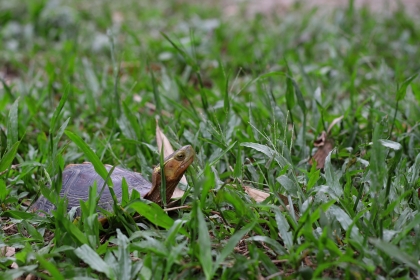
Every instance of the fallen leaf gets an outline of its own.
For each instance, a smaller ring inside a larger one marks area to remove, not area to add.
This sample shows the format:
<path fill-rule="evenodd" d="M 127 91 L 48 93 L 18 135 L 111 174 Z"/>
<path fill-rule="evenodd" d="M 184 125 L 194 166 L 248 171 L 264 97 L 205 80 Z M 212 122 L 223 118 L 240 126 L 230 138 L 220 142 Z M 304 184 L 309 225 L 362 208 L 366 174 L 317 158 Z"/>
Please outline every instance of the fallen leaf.
<path fill-rule="evenodd" d="M 261 202 L 263 201 L 270 196 L 270 194 L 248 186 L 243 186 L 245 192 L 257 202 Z"/>
<path fill-rule="evenodd" d="M 15 262 L 14 262 L 9 266 L 14 269 L 18 269 L 19 267 L 17 263 Z"/>
<path fill-rule="evenodd" d="M 118 11 L 114 11 L 112 14 L 112 20 L 114 24 L 119 25 L 124 21 L 124 16 L 122 12 Z"/>
<path fill-rule="evenodd" d="M 33 274 L 28 274 L 26 278 L 24 279 L 27 280 L 36 280 L 37 279 L 35 275 Z"/>
<path fill-rule="evenodd" d="M 261 202 L 268 198 L 270 195 L 269 193 L 253 188 L 249 186 L 243 186 L 244 191 L 257 202 Z M 288 198 L 285 196 L 281 194 L 277 194 L 286 206 L 289 204 Z"/>
<path fill-rule="evenodd" d="M 174 152 L 174 150 L 171 145 L 168 139 L 161 129 L 160 128 L 158 124 L 158 120 L 156 120 L 156 139 L 159 152 L 162 151 L 162 147 L 163 145 L 163 149 L 164 157 L 166 157 Z"/>
<path fill-rule="evenodd" d="M 6 247 L 8 246 L 1 248 L 1 255 L 5 257 L 10 257 L 14 255 L 15 253 L 15 248 L 11 247 Z"/>
<path fill-rule="evenodd" d="M 316 161 L 317 165 L 317 169 L 323 169 L 325 164 L 325 160 L 329 153 L 333 150 L 334 146 L 333 144 L 333 140 L 328 138 L 327 134 L 324 130 L 321 134 L 321 136 L 316 139 L 314 143 L 314 146 L 319 148 L 318 149 L 313 156 L 309 161 L 309 164 L 313 164 L 314 160 Z"/>
<path fill-rule="evenodd" d="M 173 199 L 179 198 L 183 197 L 183 196 L 185 192 L 179 188 L 177 187 L 176 187 L 172 196 Z M 185 178 L 184 175 L 183 178 Z"/>
<path fill-rule="evenodd" d="M 325 160 L 329 153 L 333 150 L 334 146 L 334 142 L 329 136 L 330 133 L 332 128 L 343 119 L 344 115 L 334 119 L 329 126 L 326 133 L 324 130 L 319 137 L 314 141 L 314 146 L 319 148 L 318 149 L 313 156 L 309 161 L 309 165 L 310 163 L 312 166 L 314 159 L 317 163 L 317 169 L 323 169 L 325 164 Z"/>
<path fill-rule="evenodd" d="M 162 144 L 163 146 L 163 151 L 164 157 L 166 157 L 174 152 L 174 150 L 171 145 L 168 139 L 161 129 L 160 128 L 158 124 L 158 121 L 156 119 L 156 138 L 158 149 L 160 152 L 162 149 Z M 172 196 L 172 198 L 180 198 L 184 195 L 184 191 L 178 188 L 178 186 L 177 186 Z M 186 185 L 188 184 L 185 175 L 181 177 L 180 183 Z"/>

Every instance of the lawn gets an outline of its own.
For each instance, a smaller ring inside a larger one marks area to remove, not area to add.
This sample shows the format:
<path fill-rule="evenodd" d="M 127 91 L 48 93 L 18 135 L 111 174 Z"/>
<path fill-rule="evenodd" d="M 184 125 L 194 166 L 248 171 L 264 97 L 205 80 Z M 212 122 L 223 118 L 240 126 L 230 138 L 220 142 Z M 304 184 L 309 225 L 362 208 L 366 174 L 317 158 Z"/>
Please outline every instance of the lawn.
<path fill-rule="evenodd" d="M 246 16 L 240 13 L 229 17 L 215 6 L 177 1 L 97 1 L 40 1 L 0 1 L 0 279 L 23 279 L 29 274 L 44 279 L 291 279 L 334 278 L 352 279 L 420 278 L 420 77 L 420 23 L 402 10 L 381 14 L 350 7 L 329 11 L 296 5 L 279 14 Z M 157 124 L 175 149 L 192 144 L 197 155 L 186 173 L 188 184 L 176 206 L 166 210 L 133 194 L 118 205 L 103 226 L 94 208 L 95 194 L 80 206 L 82 214 L 77 218 L 67 214 L 66 200 L 58 197 L 60 174 L 67 164 L 94 160 L 139 172 L 150 181 L 153 169 L 162 159 L 156 138 Z M 33 213 L 27 209 L 43 193 L 58 207 L 50 216 Z"/>

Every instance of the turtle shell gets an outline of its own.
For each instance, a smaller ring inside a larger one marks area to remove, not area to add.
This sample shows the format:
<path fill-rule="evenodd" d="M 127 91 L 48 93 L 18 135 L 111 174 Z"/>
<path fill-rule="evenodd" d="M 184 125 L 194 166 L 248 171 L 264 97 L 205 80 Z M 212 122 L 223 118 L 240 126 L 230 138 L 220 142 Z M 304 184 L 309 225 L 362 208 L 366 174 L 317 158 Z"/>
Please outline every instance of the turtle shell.
<path fill-rule="evenodd" d="M 90 187 L 97 181 L 97 192 L 100 199 L 97 206 L 111 212 L 113 208 L 113 201 L 109 189 L 107 185 L 103 188 L 105 182 L 101 176 L 97 174 L 92 164 L 88 162 L 81 164 L 70 164 L 63 170 L 62 177 L 62 186 L 60 194 L 61 197 L 67 197 L 68 201 L 68 210 L 79 205 L 79 200 L 88 201 Z M 122 196 L 122 178 L 125 178 L 128 186 L 129 194 L 135 188 L 143 198 L 150 190 L 153 185 L 138 173 L 118 167 L 115 167 L 111 175 L 111 177 L 113 184 L 113 189 L 119 202 L 121 202 Z M 30 209 L 44 211 L 48 213 L 55 209 L 55 206 L 42 195 L 33 205 Z M 113 167 L 109 165 L 104 165 L 108 171 Z M 80 209 L 78 209 L 75 215 L 80 215 Z"/>

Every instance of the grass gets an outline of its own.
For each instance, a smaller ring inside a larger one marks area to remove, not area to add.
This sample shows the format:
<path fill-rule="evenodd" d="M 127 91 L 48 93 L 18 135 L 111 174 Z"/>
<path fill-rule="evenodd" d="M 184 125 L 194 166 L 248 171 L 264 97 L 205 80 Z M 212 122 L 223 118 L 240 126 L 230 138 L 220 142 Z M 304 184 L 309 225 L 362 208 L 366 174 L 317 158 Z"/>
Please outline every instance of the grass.
<path fill-rule="evenodd" d="M 376 14 L 364 9 L 344 8 L 322 15 L 319 11 L 296 8 L 281 16 L 223 17 L 221 11 L 211 6 L 161 1 L 93 1 L 7 1 L 0 2 L 0 70 L 3 74 L 0 103 L 0 279 L 11 279 L 31 274 L 43 279 L 207 279 L 416 278 L 420 278 L 420 205 L 418 191 L 420 187 L 420 85 L 418 59 L 420 55 L 420 25 L 402 10 L 386 14 Z M 156 120 L 176 149 L 190 143 L 198 154 L 187 175 L 189 186 L 181 209 L 168 212 L 135 196 L 123 199 L 124 211 L 117 206 L 108 227 L 103 227 L 95 210 L 95 191 L 81 205 L 82 215 L 77 221 L 67 216 L 66 201 L 57 197 L 61 172 L 66 164 L 91 160 L 106 174 L 101 163 L 118 165 L 140 172 L 149 180 L 154 165 L 159 164 L 155 134 Z M 335 148 L 327 157 L 323 171 L 307 163 L 315 151 L 313 142 L 340 115 L 342 119 L 328 134 Z M 57 209 L 52 216 L 43 217 L 26 211 L 29 204 L 41 193 L 57 204 Z M 270 193 L 263 202 L 257 202 L 244 191 L 244 185 Z M 141 213 L 144 218 L 136 220 L 128 213 Z"/>

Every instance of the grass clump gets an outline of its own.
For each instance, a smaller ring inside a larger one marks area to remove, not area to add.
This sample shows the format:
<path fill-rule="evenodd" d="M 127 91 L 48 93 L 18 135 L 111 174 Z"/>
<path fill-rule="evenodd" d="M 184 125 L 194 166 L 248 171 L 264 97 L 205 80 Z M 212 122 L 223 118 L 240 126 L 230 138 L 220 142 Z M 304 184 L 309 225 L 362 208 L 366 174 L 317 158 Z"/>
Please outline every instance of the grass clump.
<path fill-rule="evenodd" d="M 212 6 L 147 1 L 147 5 L 128 0 L 117 3 L 94 1 L 36 1 L 26 4 L 10 1 L 0 3 L 0 68 L 2 86 L 0 90 L 0 276 L 11 279 L 31 274 L 43 279 L 93 278 L 112 279 L 217 279 L 344 278 L 351 279 L 420 277 L 419 220 L 420 156 L 419 151 L 420 87 L 418 69 L 420 26 L 402 10 L 386 14 L 375 14 L 368 10 L 338 9 L 322 16 L 320 11 L 295 9 L 283 16 L 223 17 L 221 11 Z M 196 149 L 197 157 L 187 176 L 189 183 L 181 207 L 167 213 L 157 206 L 133 197 L 123 199 L 128 212 L 143 213 L 143 219 L 135 219 L 117 207 L 108 227 L 101 225 L 94 207 L 95 191 L 81 206 L 82 216 L 76 221 L 67 214 L 66 201 L 55 195 L 61 187 L 59 177 L 65 165 L 87 160 L 121 166 L 140 172 L 149 180 L 154 164 L 159 164 L 155 136 L 156 120 L 175 148 L 190 144 Z M 27 211 L 28 204 L 42 193 L 58 206 L 52 216 L 42 217 Z M 308 164 L 316 145 L 322 153 L 322 171 Z M 250 189 L 263 191 L 261 199 L 249 194 Z M 326 138 L 316 141 L 323 131 Z"/>

